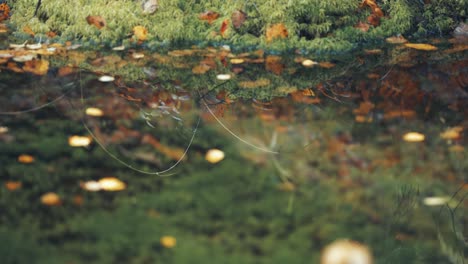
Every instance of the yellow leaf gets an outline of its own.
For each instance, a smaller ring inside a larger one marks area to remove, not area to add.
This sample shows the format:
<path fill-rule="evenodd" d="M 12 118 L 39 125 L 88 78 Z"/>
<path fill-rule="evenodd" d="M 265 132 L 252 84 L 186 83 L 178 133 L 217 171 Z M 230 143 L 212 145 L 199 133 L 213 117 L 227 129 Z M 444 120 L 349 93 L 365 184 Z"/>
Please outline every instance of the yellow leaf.
<path fill-rule="evenodd" d="M 432 51 L 437 50 L 437 47 L 434 46 L 429 44 L 413 43 L 406 43 L 405 46 L 411 48 L 419 50 Z"/>
<path fill-rule="evenodd" d="M 148 38 L 147 37 L 148 32 L 146 28 L 142 26 L 135 26 L 133 29 L 134 36 L 139 40 L 137 41 L 144 41 Z"/>

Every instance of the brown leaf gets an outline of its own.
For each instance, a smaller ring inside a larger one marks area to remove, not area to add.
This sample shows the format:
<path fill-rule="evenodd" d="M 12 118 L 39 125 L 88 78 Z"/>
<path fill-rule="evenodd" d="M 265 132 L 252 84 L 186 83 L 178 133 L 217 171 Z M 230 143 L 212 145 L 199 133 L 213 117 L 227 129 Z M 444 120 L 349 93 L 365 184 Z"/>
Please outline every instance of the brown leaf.
<path fill-rule="evenodd" d="M 206 21 L 210 24 L 212 24 L 214 20 L 215 20 L 219 17 L 219 13 L 212 11 L 208 11 L 204 12 L 199 15 L 199 19 Z"/>
<path fill-rule="evenodd" d="M 266 30 L 266 36 L 267 42 L 270 42 L 275 39 L 280 38 L 284 38 L 288 37 L 288 32 L 286 27 L 282 23 L 278 23 L 271 26 Z"/>
<path fill-rule="evenodd" d="M 0 22 L 4 20 L 6 20 L 10 17 L 9 16 L 10 9 L 7 3 L 1 3 L 0 6 Z"/>
<path fill-rule="evenodd" d="M 247 14 L 240 10 L 237 10 L 232 13 L 231 18 L 233 25 L 236 29 L 238 29 L 243 25 L 247 18 Z"/>
<path fill-rule="evenodd" d="M 380 23 L 380 18 L 376 15 L 374 14 L 370 14 L 372 15 L 368 16 L 367 21 L 368 21 L 370 25 L 374 26 L 378 26 Z"/>
<path fill-rule="evenodd" d="M 105 19 L 100 16 L 87 16 L 86 19 L 89 25 L 93 25 L 100 29 L 106 26 L 106 22 Z"/>

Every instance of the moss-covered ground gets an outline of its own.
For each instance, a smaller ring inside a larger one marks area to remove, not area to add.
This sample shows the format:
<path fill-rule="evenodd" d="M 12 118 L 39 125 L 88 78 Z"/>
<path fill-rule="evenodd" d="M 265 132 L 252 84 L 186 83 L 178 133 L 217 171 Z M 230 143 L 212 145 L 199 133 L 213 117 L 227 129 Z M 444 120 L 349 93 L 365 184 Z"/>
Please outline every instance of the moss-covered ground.
<path fill-rule="evenodd" d="M 466 22 L 468 6 L 465 0 L 441 0 L 421 1 L 399 0 L 366 1 L 354 0 L 333 0 L 328 1 L 308 0 L 304 1 L 292 0 L 194 1 L 159 0 L 156 12 L 148 14 L 141 6 L 141 1 L 127 0 L 109 1 L 91 0 L 69 1 L 62 0 L 44 1 L 39 5 L 37 0 L 8 0 L 11 7 L 11 24 L 17 31 L 16 36 L 22 39 L 34 37 L 43 41 L 51 37 L 53 41 L 72 41 L 94 46 L 100 44 L 111 46 L 142 44 L 146 47 L 155 48 L 182 43 L 198 44 L 203 43 L 229 44 L 234 46 L 267 48 L 273 50 L 285 50 L 302 49 L 317 52 L 340 52 L 347 51 L 367 43 L 380 43 L 387 37 L 400 34 L 408 38 L 413 37 L 421 38 L 446 35 L 452 32 L 459 22 Z M 146 34 L 134 34 L 136 26 L 141 26 L 146 30 Z M 89 25 L 87 16 L 99 17 L 97 25 L 93 22 Z"/>

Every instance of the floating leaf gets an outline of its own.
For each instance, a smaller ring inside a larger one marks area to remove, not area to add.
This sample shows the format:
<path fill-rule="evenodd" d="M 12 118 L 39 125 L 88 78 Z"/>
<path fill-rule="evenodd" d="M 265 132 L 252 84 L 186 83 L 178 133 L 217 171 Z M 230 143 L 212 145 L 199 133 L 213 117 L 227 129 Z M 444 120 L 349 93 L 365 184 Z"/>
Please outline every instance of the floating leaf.
<path fill-rule="evenodd" d="M 138 41 L 143 41 L 147 40 L 147 38 L 148 32 L 146 28 L 142 26 L 135 26 L 133 29 L 134 36 L 136 37 Z"/>
<path fill-rule="evenodd" d="M 56 193 L 52 192 L 48 192 L 48 193 L 43 194 L 40 199 L 41 203 L 48 206 L 57 206 L 62 204 L 60 203 L 62 203 L 60 198 Z"/>
<path fill-rule="evenodd" d="M 434 46 L 429 44 L 413 43 L 406 43 L 405 46 L 411 48 L 419 50 L 429 51 L 433 51 L 438 49 L 438 48 Z"/>
<path fill-rule="evenodd" d="M 210 66 L 209 66 L 205 64 L 200 64 L 202 65 L 198 65 L 193 68 L 192 69 L 192 73 L 197 74 L 204 74 L 210 70 L 211 69 Z"/>
<path fill-rule="evenodd" d="M 176 238 L 171 236 L 164 236 L 160 238 L 160 244 L 165 248 L 172 248 L 176 246 Z"/>
<path fill-rule="evenodd" d="M 283 71 L 285 67 L 285 66 L 282 62 L 282 57 L 270 55 L 266 57 L 265 62 L 265 67 L 267 70 L 272 72 L 277 75 L 280 75 Z"/>
<path fill-rule="evenodd" d="M 243 25 L 247 18 L 247 14 L 240 10 L 236 10 L 232 13 L 231 18 L 234 28 L 238 29 Z"/>
<path fill-rule="evenodd" d="M 349 240 L 337 240 L 329 245 L 323 250 L 321 258 L 321 264 L 327 264 L 350 263 L 369 264 L 373 263 L 373 258 L 371 253 L 368 247 L 357 242 Z"/>
<path fill-rule="evenodd" d="M 463 127 L 459 126 L 451 128 L 450 128 L 440 134 L 440 137 L 447 140 L 454 140 L 460 138 L 461 135 L 459 134 L 463 131 Z"/>
<path fill-rule="evenodd" d="M 32 156 L 27 154 L 21 154 L 18 158 L 18 160 L 20 163 L 27 164 L 33 163 L 35 160 L 36 159 Z"/>
<path fill-rule="evenodd" d="M 88 16 L 87 15 L 86 20 L 89 25 L 93 25 L 99 29 L 100 29 L 106 26 L 106 22 L 104 18 L 100 16 Z"/>
<path fill-rule="evenodd" d="M 327 69 L 332 68 L 336 66 L 336 64 L 329 62 L 320 62 L 319 65 L 320 67 L 325 68 Z"/>
<path fill-rule="evenodd" d="M 425 135 L 417 132 L 408 132 L 410 133 L 406 133 L 403 137 L 403 140 L 409 142 L 421 142 L 425 140 Z"/>
<path fill-rule="evenodd" d="M 73 147 L 86 147 L 90 145 L 92 141 L 90 137 L 86 136 L 75 136 L 77 135 L 69 137 L 68 142 L 69 145 Z"/>
<path fill-rule="evenodd" d="M 266 38 L 267 42 L 270 42 L 274 40 L 275 39 L 282 39 L 288 37 L 288 32 L 286 27 L 282 23 L 278 23 L 271 26 L 266 30 Z"/>
<path fill-rule="evenodd" d="M 100 182 L 96 181 L 88 181 L 80 184 L 81 188 L 82 188 L 87 191 L 94 192 L 100 191 L 102 188 Z"/>
<path fill-rule="evenodd" d="M 10 191 L 14 191 L 20 189 L 22 187 L 22 183 L 18 181 L 8 181 L 6 182 L 5 183 L 5 187 Z"/>
<path fill-rule="evenodd" d="M 23 65 L 23 69 L 25 72 L 29 72 L 38 75 L 44 75 L 48 72 L 49 66 L 49 62 L 45 60 L 32 60 L 30 61 L 26 61 L 24 67 Z"/>
<path fill-rule="evenodd" d="M 211 149 L 206 153 L 205 158 L 206 160 L 211 163 L 217 163 L 224 159 L 225 155 L 224 152 L 218 149 Z"/>
<path fill-rule="evenodd" d="M 241 58 L 234 58 L 230 60 L 230 63 L 233 64 L 241 64 L 245 62 L 245 60 Z"/>
<path fill-rule="evenodd" d="M 219 13 L 212 11 L 208 11 L 201 13 L 199 16 L 200 19 L 206 21 L 210 24 L 212 24 L 214 20 L 215 20 L 219 17 Z"/>
<path fill-rule="evenodd" d="M 305 67 L 311 67 L 318 64 L 318 62 L 313 61 L 309 59 L 306 59 L 302 61 L 301 64 Z"/>
<path fill-rule="evenodd" d="M 102 190 L 107 191 L 120 191 L 125 189 L 126 188 L 126 184 L 120 180 L 114 177 L 106 177 L 101 179 L 97 182 L 99 183 Z"/>
<path fill-rule="evenodd" d="M 113 76 L 103 75 L 104 76 L 100 76 L 98 80 L 102 82 L 112 82 L 116 79 Z"/>
<path fill-rule="evenodd" d="M 219 80 L 227 80 L 231 79 L 231 75 L 229 74 L 219 74 L 215 77 Z"/>
<path fill-rule="evenodd" d="M 96 117 L 100 117 L 104 115 L 103 111 L 101 109 L 93 107 L 90 107 L 86 109 L 85 112 L 87 115 Z"/>

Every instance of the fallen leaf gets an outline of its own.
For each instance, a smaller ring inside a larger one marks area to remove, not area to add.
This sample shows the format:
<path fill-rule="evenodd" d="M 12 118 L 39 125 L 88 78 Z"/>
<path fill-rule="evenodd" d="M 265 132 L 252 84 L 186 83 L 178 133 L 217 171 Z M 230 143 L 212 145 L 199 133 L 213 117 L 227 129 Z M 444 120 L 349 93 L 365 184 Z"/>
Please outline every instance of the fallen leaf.
<path fill-rule="evenodd" d="M 22 187 L 22 183 L 18 181 L 8 181 L 6 182 L 5 183 L 5 187 L 10 191 L 14 191 L 21 188 Z"/>
<path fill-rule="evenodd" d="M 176 246 L 176 238 L 175 238 L 171 236 L 164 236 L 160 238 L 160 244 L 165 248 L 172 248 Z"/>
<path fill-rule="evenodd" d="M 10 17 L 9 16 L 10 9 L 7 3 L 4 2 L 0 4 L 0 22 L 4 20 L 6 20 Z"/>
<path fill-rule="evenodd" d="M 35 32 L 27 25 L 25 26 L 24 26 L 22 30 L 24 31 L 22 32 L 29 34 L 31 36 L 35 36 Z"/>
<path fill-rule="evenodd" d="M 429 44 L 413 43 L 406 43 L 405 46 L 411 48 L 419 50 L 429 51 L 433 51 L 438 49 L 438 48 L 434 46 Z"/>
<path fill-rule="evenodd" d="M 199 16 L 200 19 L 206 21 L 210 24 L 212 24 L 214 20 L 215 20 L 219 17 L 219 13 L 212 11 L 208 11 L 201 13 Z"/>
<path fill-rule="evenodd" d="M 44 75 L 48 72 L 49 66 L 49 62 L 45 60 L 32 60 L 30 61 L 26 61 L 24 67 L 23 65 L 23 69 L 25 72 L 29 72 L 38 75 Z"/>
<path fill-rule="evenodd" d="M 85 136 L 75 136 L 77 135 L 69 137 L 68 142 L 68 144 L 72 147 L 86 147 L 90 145 L 92 141 L 91 137 Z"/>
<path fill-rule="evenodd" d="M 126 184 L 120 180 L 114 177 L 107 177 L 100 179 L 98 182 L 102 190 L 107 191 L 120 191 L 125 189 L 126 188 Z"/>
<path fill-rule="evenodd" d="M 417 132 L 410 132 L 403 135 L 403 140 L 409 142 L 421 142 L 425 140 L 425 135 Z"/>
<path fill-rule="evenodd" d="M 279 75 L 282 73 L 285 67 L 285 66 L 282 62 L 282 58 L 278 56 L 268 55 L 265 60 L 265 64 L 266 70 L 267 70 L 274 73 L 274 74 Z"/>
<path fill-rule="evenodd" d="M 274 40 L 275 39 L 282 39 L 288 37 L 288 32 L 286 27 L 281 23 L 277 23 L 279 24 L 275 24 L 267 28 L 266 33 L 266 38 L 267 42 L 270 42 Z"/>
<path fill-rule="evenodd" d="M 441 133 L 440 132 L 440 137 L 447 140 L 454 140 L 460 138 L 461 134 L 459 134 L 463 131 L 463 127 L 459 126 L 455 127 L 449 128 L 448 129 Z"/>
<path fill-rule="evenodd" d="M 336 66 L 336 64 L 329 62 L 320 62 L 319 65 L 320 67 L 325 68 L 327 69 L 332 68 Z"/>
<path fill-rule="evenodd" d="M 234 28 L 238 29 L 243 25 L 247 18 L 247 14 L 240 10 L 236 10 L 232 13 L 231 18 Z"/>
<path fill-rule="evenodd" d="M 93 25 L 99 29 L 100 29 L 106 26 L 106 22 L 104 18 L 100 16 L 88 16 L 87 15 L 86 20 L 89 25 Z"/>
<path fill-rule="evenodd" d="M 362 22 L 357 22 L 359 23 L 355 25 L 354 28 L 356 28 L 364 32 L 366 32 L 370 29 L 370 25 L 366 23 Z"/>
<path fill-rule="evenodd" d="M 40 199 L 41 203 L 48 206 L 56 206 L 61 205 L 61 200 L 59 196 L 55 193 L 53 192 L 49 192 L 44 194 L 43 194 Z"/>
<path fill-rule="evenodd" d="M 226 30 L 228 29 L 229 21 L 230 20 L 226 19 L 222 22 L 220 29 L 220 33 L 222 37 L 225 37 Z"/>
<path fill-rule="evenodd" d="M 218 149 L 211 149 L 206 153 L 205 158 L 206 160 L 211 163 L 217 163 L 224 159 L 225 155 L 224 152 Z"/>
<path fill-rule="evenodd" d="M 143 41 L 147 40 L 147 38 L 148 32 L 146 28 L 142 26 L 135 26 L 133 29 L 134 36 L 136 37 L 138 41 Z"/>
<path fill-rule="evenodd" d="M 35 160 L 36 159 L 32 156 L 27 154 L 20 154 L 22 155 L 18 156 L 18 160 L 20 163 L 27 164 L 33 163 Z"/>
<path fill-rule="evenodd" d="M 210 70 L 210 66 L 209 66 L 205 64 L 200 64 L 202 65 L 198 65 L 192 68 L 192 73 L 197 74 L 204 74 Z"/>

